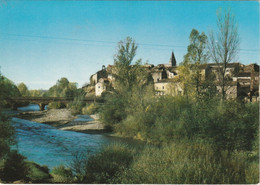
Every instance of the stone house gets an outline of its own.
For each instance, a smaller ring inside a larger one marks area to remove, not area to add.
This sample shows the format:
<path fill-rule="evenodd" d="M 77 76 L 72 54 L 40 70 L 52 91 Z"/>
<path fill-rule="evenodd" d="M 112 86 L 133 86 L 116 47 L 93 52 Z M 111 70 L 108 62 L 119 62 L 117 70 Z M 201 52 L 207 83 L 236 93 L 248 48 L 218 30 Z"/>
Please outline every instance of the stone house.
<path fill-rule="evenodd" d="M 155 94 L 158 95 L 164 95 L 168 94 L 169 89 L 168 84 L 169 86 L 169 82 L 165 81 L 158 81 L 160 82 L 155 82 L 154 84 Z"/>
<path fill-rule="evenodd" d="M 103 92 L 105 92 L 109 83 L 109 82 L 108 78 L 100 78 L 98 82 L 98 83 L 95 84 L 95 96 L 99 97 L 100 96 L 101 96 Z"/>
<path fill-rule="evenodd" d="M 257 64 L 253 64 L 245 65 L 238 63 L 228 63 L 227 66 L 225 73 L 226 81 L 226 88 L 225 86 L 226 94 L 227 98 L 238 98 L 243 99 L 247 101 L 256 101 L 256 100 L 259 95 L 259 67 Z M 217 85 L 220 80 L 219 76 L 218 75 L 219 66 L 216 64 L 212 63 L 206 65 L 205 71 L 206 77 L 207 79 L 210 75 L 215 74 L 214 81 L 216 82 L 216 86 L 217 90 L 221 91 L 221 86 Z"/>
<path fill-rule="evenodd" d="M 108 73 L 104 65 L 102 66 L 102 70 L 99 71 L 92 75 L 91 74 L 90 81 L 90 85 L 96 86 L 94 85 L 97 84 L 100 78 L 106 78 L 108 77 Z"/>

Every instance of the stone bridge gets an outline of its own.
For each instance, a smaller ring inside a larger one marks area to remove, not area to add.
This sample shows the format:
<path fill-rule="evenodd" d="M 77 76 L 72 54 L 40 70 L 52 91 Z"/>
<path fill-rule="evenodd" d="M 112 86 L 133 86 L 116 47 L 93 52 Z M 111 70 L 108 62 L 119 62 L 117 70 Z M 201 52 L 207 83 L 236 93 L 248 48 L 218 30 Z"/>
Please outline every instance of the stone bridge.
<path fill-rule="evenodd" d="M 27 102 L 38 104 L 40 108 L 40 110 L 44 110 L 45 106 L 52 102 L 58 102 L 66 104 L 67 103 L 74 101 L 74 98 L 55 97 L 14 97 L 9 100 L 15 105 L 16 105 L 20 103 Z M 99 98 L 85 98 L 81 101 L 88 103 L 94 103 L 92 102 L 102 103 L 103 101 L 103 99 Z M 17 106 L 14 106 L 14 108 L 17 108 Z"/>

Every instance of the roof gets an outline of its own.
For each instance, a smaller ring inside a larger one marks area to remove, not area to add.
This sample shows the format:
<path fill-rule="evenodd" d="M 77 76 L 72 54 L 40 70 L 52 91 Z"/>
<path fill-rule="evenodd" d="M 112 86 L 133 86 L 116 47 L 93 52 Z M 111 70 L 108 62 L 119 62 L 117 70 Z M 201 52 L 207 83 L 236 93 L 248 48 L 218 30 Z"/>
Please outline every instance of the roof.
<path fill-rule="evenodd" d="M 227 67 L 237 67 L 241 64 L 237 62 L 235 63 L 229 63 L 228 62 Z M 207 63 L 209 64 L 205 64 L 210 67 L 216 67 L 214 66 L 218 67 L 220 64 L 220 67 L 222 63 Z"/>
<path fill-rule="evenodd" d="M 176 82 L 172 80 L 174 79 L 163 79 L 158 82 L 154 82 L 154 84 L 159 83 L 171 83 Z"/>
<path fill-rule="evenodd" d="M 249 72 L 242 72 L 238 73 L 239 74 L 235 77 L 251 77 L 251 73 Z"/>
<path fill-rule="evenodd" d="M 248 69 L 252 69 L 251 70 L 253 69 L 255 72 L 259 72 L 259 65 L 254 63 L 255 64 L 249 64 L 244 66 L 244 68 L 247 72 Z"/>

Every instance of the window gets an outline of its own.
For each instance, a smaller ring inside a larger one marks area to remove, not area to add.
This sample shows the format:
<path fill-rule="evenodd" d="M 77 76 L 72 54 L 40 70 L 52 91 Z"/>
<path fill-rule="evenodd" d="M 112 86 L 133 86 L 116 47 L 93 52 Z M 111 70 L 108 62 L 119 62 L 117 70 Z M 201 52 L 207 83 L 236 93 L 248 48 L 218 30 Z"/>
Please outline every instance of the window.
<path fill-rule="evenodd" d="M 97 87 L 100 88 L 100 86 Z"/>
<path fill-rule="evenodd" d="M 164 89 L 164 86 L 162 86 L 162 89 Z"/>

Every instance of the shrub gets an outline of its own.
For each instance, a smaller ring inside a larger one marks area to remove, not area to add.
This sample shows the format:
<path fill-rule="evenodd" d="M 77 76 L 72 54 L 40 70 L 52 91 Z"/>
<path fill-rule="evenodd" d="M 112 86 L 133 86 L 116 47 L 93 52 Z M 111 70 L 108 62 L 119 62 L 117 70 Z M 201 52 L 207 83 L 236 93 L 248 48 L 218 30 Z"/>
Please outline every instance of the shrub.
<path fill-rule="evenodd" d="M 77 94 L 77 96 L 75 96 L 73 102 L 72 102 L 68 104 L 68 108 L 70 108 L 72 112 L 73 115 L 80 114 L 82 113 L 82 109 L 85 105 L 84 100 L 83 102 L 84 96 L 84 95 L 80 90 Z"/>
<path fill-rule="evenodd" d="M 7 182 L 12 182 L 18 180 L 28 180 L 27 176 L 29 171 L 29 169 L 25 161 L 24 162 L 25 157 L 20 154 L 15 150 L 16 151 L 11 151 L 6 160 L 4 164 L 3 173 L 2 179 Z"/>
<path fill-rule="evenodd" d="M 139 136 L 140 134 L 141 128 L 140 127 L 142 122 L 139 122 L 139 120 L 137 116 L 129 116 L 123 121 L 122 122 L 122 123 L 115 125 L 115 131 L 121 135 L 124 136 L 128 137 L 132 137 L 134 138 L 139 132 Z"/>
<path fill-rule="evenodd" d="M 135 150 L 124 145 L 114 144 L 103 148 L 100 152 L 89 157 L 87 161 L 86 168 L 85 167 L 86 173 L 83 182 L 84 183 L 112 183 L 113 179 L 119 172 L 128 167 L 131 163 L 132 162 L 135 151 Z"/>
<path fill-rule="evenodd" d="M 66 105 L 60 102 L 52 102 L 48 104 L 48 108 L 51 109 L 57 109 L 66 108 Z"/>
<path fill-rule="evenodd" d="M 116 96 L 116 95 L 111 96 L 107 97 L 106 102 L 102 107 L 101 110 L 101 114 L 100 114 L 102 122 L 106 124 L 111 126 L 122 121 L 122 120 L 126 118 L 125 105 L 124 99 L 120 99 L 122 98 Z"/>
<path fill-rule="evenodd" d="M 223 102 L 216 101 L 216 99 L 204 100 L 188 100 L 184 97 L 178 96 L 174 97 L 167 96 L 152 100 L 146 110 L 133 113 L 127 115 L 126 119 L 121 120 L 119 124 L 114 124 L 115 131 L 124 136 L 143 139 L 154 144 L 170 143 L 187 139 L 190 140 L 199 139 L 206 140 L 208 143 L 213 144 L 216 151 L 227 150 L 231 151 L 238 150 L 252 150 L 253 146 L 258 145 L 255 141 L 259 125 L 258 124 L 259 117 L 258 114 L 259 109 L 257 104 L 246 104 L 232 100 L 227 100 Z M 114 116 L 114 113 L 110 112 L 113 116 Z"/>
<path fill-rule="evenodd" d="M 81 109 L 82 111 L 82 105 L 76 104 L 69 104 L 69 106 L 68 106 L 70 109 L 73 115 L 81 114 L 82 113 Z"/>
<path fill-rule="evenodd" d="M 33 162 L 27 162 L 27 165 L 29 169 L 28 175 L 27 176 L 30 182 L 31 181 L 33 183 L 46 183 L 50 182 L 51 177 L 49 173 L 49 170 L 47 166 L 41 166 Z"/>
<path fill-rule="evenodd" d="M 59 167 L 54 167 L 51 173 L 51 174 L 53 177 L 53 183 L 72 183 L 73 181 L 73 177 L 72 170 L 63 166 L 57 166 Z"/>
<path fill-rule="evenodd" d="M 0 111 L 0 159 L 1 159 L 5 158 L 10 151 L 10 145 L 15 144 L 15 136 L 14 138 L 15 130 L 13 126 L 12 126 L 10 121 L 9 121 L 7 116 L 2 115 Z"/>
<path fill-rule="evenodd" d="M 89 115 L 94 114 L 98 111 L 98 105 L 93 103 L 89 104 L 91 105 L 86 105 L 86 106 L 82 108 L 82 113 L 85 114 Z"/>

